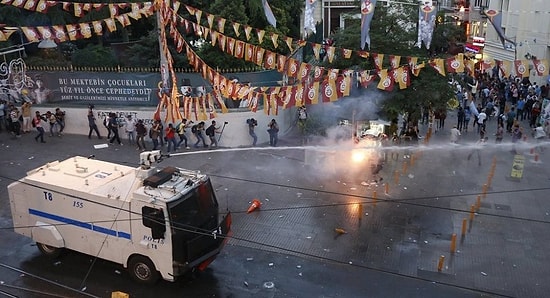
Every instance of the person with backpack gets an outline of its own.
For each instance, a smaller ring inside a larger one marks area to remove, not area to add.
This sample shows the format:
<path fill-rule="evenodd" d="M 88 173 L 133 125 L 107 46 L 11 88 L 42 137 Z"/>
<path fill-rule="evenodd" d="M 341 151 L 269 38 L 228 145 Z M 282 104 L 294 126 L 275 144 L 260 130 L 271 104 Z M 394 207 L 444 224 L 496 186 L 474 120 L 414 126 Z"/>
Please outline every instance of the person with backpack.
<path fill-rule="evenodd" d="M 194 146 L 196 149 L 202 140 L 203 147 L 208 147 L 208 146 L 205 141 L 204 137 L 202 134 L 202 130 L 204 130 L 204 126 L 205 124 L 202 120 L 201 122 L 193 126 L 192 127 L 192 132 L 195 136 L 197 140 Z"/>
<path fill-rule="evenodd" d="M 185 134 L 187 126 L 188 128 L 188 123 L 187 119 L 182 119 L 182 120 L 176 127 L 176 132 L 178 135 L 180 140 L 179 141 L 177 145 L 177 149 L 178 149 L 183 141 L 186 149 L 190 149 L 190 147 L 188 147 L 188 139 L 186 135 Z M 192 124 L 193 122 L 194 121 L 189 121 L 189 124 Z"/>
<path fill-rule="evenodd" d="M 215 136 L 216 132 L 218 132 L 218 128 L 216 126 L 216 121 L 212 121 L 210 126 L 207 128 L 205 132 L 208 137 L 209 137 L 210 141 L 210 147 L 214 147 L 212 146 L 218 147 L 218 143 Z"/>

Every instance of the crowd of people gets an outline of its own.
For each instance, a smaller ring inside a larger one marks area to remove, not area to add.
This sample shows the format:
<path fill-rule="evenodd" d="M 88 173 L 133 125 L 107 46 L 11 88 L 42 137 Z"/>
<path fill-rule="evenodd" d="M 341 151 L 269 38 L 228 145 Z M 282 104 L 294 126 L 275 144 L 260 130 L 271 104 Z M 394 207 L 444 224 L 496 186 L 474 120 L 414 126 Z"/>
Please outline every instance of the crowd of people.
<path fill-rule="evenodd" d="M 457 99 L 459 103 L 457 110 L 457 121 L 451 130 L 451 142 L 456 143 L 462 134 L 472 131 L 478 134 L 480 140 L 487 141 L 489 133 L 495 136 L 495 143 L 500 143 L 508 133 L 511 137 L 511 141 L 515 143 L 523 138 L 525 133 L 530 133 L 533 138 L 541 140 L 550 136 L 550 119 L 545 118 L 543 111 L 543 101 L 549 98 L 550 87 L 548 83 L 540 86 L 535 82 L 531 82 L 526 78 L 490 76 L 486 73 L 473 78 L 469 78 L 464 86 L 456 81 L 451 83 L 456 87 Z M 487 132 L 487 121 L 496 121 L 496 130 Z"/>
<path fill-rule="evenodd" d="M 90 105 L 87 112 L 87 121 L 89 129 L 88 136 L 90 140 L 94 134 L 98 139 L 106 138 L 110 144 L 129 145 L 136 145 L 136 149 L 144 151 L 148 149 L 157 150 L 165 146 L 167 152 L 177 151 L 183 148 L 188 150 L 192 148 L 214 148 L 219 146 L 219 141 L 224 129 L 214 120 L 208 125 L 203 121 L 196 123 L 190 120 L 184 119 L 177 123 L 168 123 L 166 127 L 162 121 L 154 119 L 149 126 L 143 119 L 137 119 L 130 115 L 121 118 L 115 113 L 109 113 L 102 121 L 105 130 L 98 128 L 98 116 L 94 112 L 94 106 Z M 35 111 L 33 116 L 31 109 L 32 103 L 25 101 L 19 107 L 14 103 L 0 100 L 0 132 L 7 131 L 15 138 L 19 138 L 24 134 L 36 133 L 34 137 L 37 142 L 46 143 L 46 136 L 55 137 L 60 137 L 64 134 L 65 124 L 65 112 L 58 108 L 53 111 Z M 270 146 L 277 146 L 279 126 L 274 118 L 267 125 Z M 254 119 L 248 119 L 245 127 L 252 138 L 252 146 L 256 146 L 257 138 L 255 131 L 258 122 Z M 191 135 L 195 142 L 191 144 Z"/>
<path fill-rule="evenodd" d="M 48 111 L 41 113 L 40 111 L 36 111 L 33 117 L 31 110 L 32 103 L 27 101 L 23 102 L 19 108 L 13 103 L 9 103 L 4 100 L 0 100 L 0 133 L 4 130 L 8 131 L 14 138 L 19 138 L 24 134 L 28 134 L 35 128 L 37 133 L 35 140 L 45 144 L 44 136 L 46 133 L 46 129 L 48 129 L 50 137 L 56 136 L 61 137 L 65 128 L 65 112 L 58 108 L 56 108 L 54 112 Z"/>

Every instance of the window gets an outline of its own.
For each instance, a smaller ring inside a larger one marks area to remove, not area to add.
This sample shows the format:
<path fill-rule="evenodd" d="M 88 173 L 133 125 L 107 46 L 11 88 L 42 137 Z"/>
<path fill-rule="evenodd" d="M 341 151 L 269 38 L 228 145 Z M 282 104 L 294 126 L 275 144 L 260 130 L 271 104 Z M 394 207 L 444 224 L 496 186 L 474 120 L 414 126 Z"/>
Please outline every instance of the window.
<path fill-rule="evenodd" d="M 142 222 L 145 227 L 151 228 L 152 238 L 155 239 L 164 239 L 164 234 L 166 230 L 165 222 L 164 213 L 162 209 L 158 209 L 146 206 L 142 207 Z"/>

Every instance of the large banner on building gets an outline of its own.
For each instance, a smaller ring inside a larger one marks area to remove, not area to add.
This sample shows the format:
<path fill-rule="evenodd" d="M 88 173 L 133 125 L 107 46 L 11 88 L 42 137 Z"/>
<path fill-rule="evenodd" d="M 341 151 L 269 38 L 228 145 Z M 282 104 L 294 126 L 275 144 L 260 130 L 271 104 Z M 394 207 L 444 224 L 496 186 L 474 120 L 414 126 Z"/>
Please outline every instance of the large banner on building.
<path fill-rule="evenodd" d="M 29 96 L 36 104 L 55 103 L 74 103 L 106 105 L 125 105 L 156 106 L 158 102 L 158 97 L 157 95 L 161 78 L 159 73 L 121 73 L 107 72 L 103 73 L 99 72 L 57 72 L 28 72 L 28 74 L 34 82 L 33 90 L 29 90 Z"/>

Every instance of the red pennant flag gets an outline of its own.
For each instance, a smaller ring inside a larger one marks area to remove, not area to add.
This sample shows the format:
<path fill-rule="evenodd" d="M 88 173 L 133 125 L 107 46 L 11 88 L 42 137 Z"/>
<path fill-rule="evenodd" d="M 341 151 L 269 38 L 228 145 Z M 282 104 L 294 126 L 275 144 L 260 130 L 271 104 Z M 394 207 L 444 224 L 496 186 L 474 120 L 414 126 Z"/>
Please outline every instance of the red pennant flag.
<path fill-rule="evenodd" d="M 366 70 L 364 70 L 359 72 L 359 81 L 360 85 L 364 88 L 366 88 L 374 81 L 375 77 L 375 75 L 370 74 L 370 71 Z"/>
<path fill-rule="evenodd" d="M 347 96 L 349 96 L 351 87 L 351 77 L 346 75 L 340 75 L 336 80 L 336 87 L 337 97 L 340 98 Z"/>
<path fill-rule="evenodd" d="M 239 59 L 243 59 L 244 57 L 245 49 L 245 45 L 244 41 L 237 40 L 235 43 L 235 47 L 234 56 Z"/>
<path fill-rule="evenodd" d="M 318 103 L 319 93 L 319 82 L 314 82 L 311 84 L 307 84 L 305 87 L 306 96 L 305 99 L 305 104 L 316 104 Z"/>
<path fill-rule="evenodd" d="M 274 69 L 276 65 L 276 53 L 268 50 L 266 50 L 265 56 L 264 67 L 267 69 Z"/>
<path fill-rule="evenodd" d="M 514 63 L 516 74 L 518 76 L 525 77 L 529 77 L 529 72 L 527 60 L 515 60 Z"/>
<path fill-rule="evenodd" d="M 311 68 L 311 65 L 308 63 L 304 63 L 303 61 L 300 65 L 299 75 L 298 76 L 298 80 L 303 81 L 301 80 L 306 80 L 309 76 L 309 72 Z"/>
<path fill-rule="evenodd" d="M 317 82 L 319 82 L 323 80 L 325 74 L 325 70 L 324 68 L 319 66 L 315 66 L 314 69 L 314 73 L 313 80 Z"/>
<path fill-rule="evenodd" d="M 387 91 L 393 91 L 394 86 L 393 73 L 394 72 L 384 69 L 379 72 L 380 80 L 379 84 L 378 84 L 377 88 L 380 89 Z"/>
<path fill-rule="evenodd" d="M 283 73 L 285 70 L 286 66 L 287 58 L 285 55 L 277 54 L 277 70 L 278 72 Z"/>
<path fill-rule="evenodd" d="M 256 49 L 255 58 L 255 64 L 260 66 L 263 65 L 264 59 L 264 57 L 265 49 L 261 47 L 257 47 Z"/>
<path fill-rule="evenodd" d="M 380 71 L 382 69 L 384 54 L 374 53 L 371 54 L 371 55 L 373 59 L 377 70 Z"/>
<path fill-rule="evenodd" d="M 253 61 L 254 57 L 255 51 L 256 46 L 251 44 L 246 43 L 245 48 L 245 61 Z"/>
<path fill-rule="evenodd" d="M 548 70 L 548 62 L 546 59 L 540 60 L 535 60 L 537 59 L 533 60 L 533 61 L 537 75 L 540 76 L 544 76 L 548 75 L 549 71 Z"/>
<path fill-rule="evenodd" d="M 292 58 L 290 58 L 286 61 L 288 61 L 287 75 L 290 77 L 295 78 L 297 77 L 299 68 L 298 63 L 299 63 L 296 59 Z"/>

